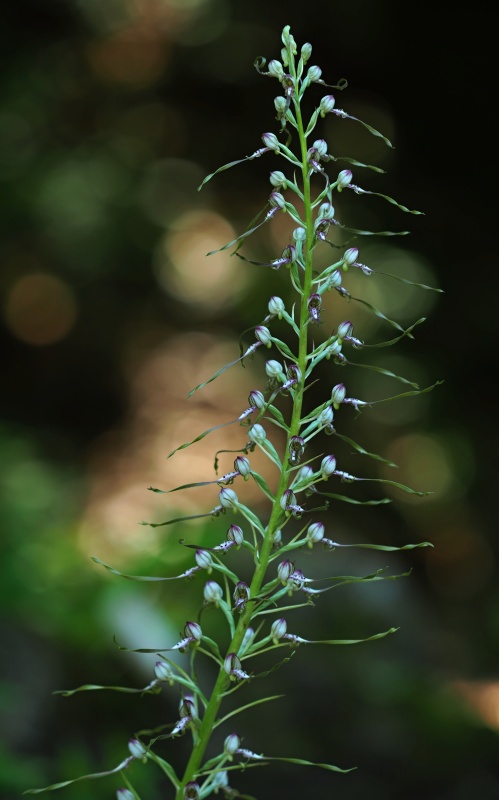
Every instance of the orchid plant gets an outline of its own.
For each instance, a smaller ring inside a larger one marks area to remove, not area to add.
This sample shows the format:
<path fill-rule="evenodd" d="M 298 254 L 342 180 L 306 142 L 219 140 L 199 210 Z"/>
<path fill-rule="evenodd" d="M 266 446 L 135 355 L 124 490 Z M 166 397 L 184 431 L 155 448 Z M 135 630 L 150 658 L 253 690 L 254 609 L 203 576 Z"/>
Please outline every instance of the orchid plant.
<path fill-rule="evenodd" d="M 263 133 L 261 147 L 247 157 L 224 165 L 205 178 L 199 189 L 217 174 L 241 163 L 267 157 L 283 161 L 283 170 L 271 169 L 269 200 L 261 213 L 240 236 L 220 248 L 251 264 L 285 272 L 293 302 L 271 295 L 261 321 L 253 328 L 254 342 L 240 350 L 240 356 L 191 390 L 196 393 L 230 367 L 247 362 L 257 350 L 269 352 L 261 387 L 253 390 L 237 419 L 217 425 L 176 448 L 169 457 L 227 424 L 241 425 L 241 445 L 230 471 L 219 478 L 217 453 L 214 478 L 174 488 L 169 492 L 212 483 L 218 500 L 206 517 L 232 516 L 225 539 L 212 547 L 186 545 L 194 549 L 193 566 L 176 576 L 135 576 L 125 574 L 95 557 L 94 561 L 113 574 L 137 581 L 204 580 L 202 607 L 196 619 L 187 620 L 180 639 L 161 648 L 133 651 L 158 654 L 149 685 L 139 689 L 88 685 L 60 693 L 66 696 L 99 688 L 154 694 L 166 689 L 178 691 L 178 716 L 151 736 L 136 733 L 129 739 L 127 756 L 112 769 L 25 792 L 30 794 L 63 788 L 76 781 L 119 774 L 118 800 L 142 800 L 133 783 L 133 762 L 155 763 L 169 783 L 174 800 L 200 800 L 216 793 L 226 798 L 249 798 L 231 785 L 240 770 L 277 761 L 347 773 L 349 769 L 326 763 L 313 764 L 294 755 L 264 754 L 243 745 L 244 726 L 234 725 L 234 717 L 245 709 L 277 699 L 263 695 L 250 703 L 245 702 L 245 687 L 258 675 L 258 656 L 269 652 L 275 654 L 275 669 L 299 648 L 316 644 L 343 645 L 381 639 L 398 630 L 394 627 L 359 639 L 307 639 L 291 626 L 292 611 L 313 602 L 330 589 L 347 583 L 392 580 L 402 575 L 385 575 L 383 569 L 364 576 L 333 576 L 319 586 L 313 575 L 305 574 L 295 560 L 301 550 L 323 548 L 327 554 L 345 546 L 391 551 L 431 546 L 427 541 L 398 547 L 374 543 L 357 544 L 334 541 L 328 533 L 328 507 L 334 503 L 379 505 L 389 498 L 360 500 L 349 495 L 351 483 L 381 481 L 409 494 L 428 494 L 392 480 L 351 474 L 327 448 L 317 442 L 342 440 L 368 462 L 389 462 L 338 431 L 344 410 L 367 411 L 374 403 L 429 391 L 438 384 L 424 388 L 383 368 L 369 367 L 404 383 L 403 393 L 377 402 L 350 397 L 343 381 L 326 387 L 322 402 L 308 410 L 304 398 L 325 360 L 338 369 L 352 363 L 344 351 L 389 346 L 412 334 L 422 318 L 405 328 L 367 301 L 353 296 L 348 288 L 348 277 L 355 269 L 371 282 L 379 272 L 361 261 L 358 242 L 368 235 L 394 236 L 391 231 L 373 232 L 348 227 L 335 217 L 334 193 L 349 192 L 380 197 L 406 214 L 419 214 L 386 195 L 364 189 L 354 182 L 352 169 L 384 171 L 350 157 L 333 156 L 325 139 L 315 137 L 315 129 L 327 115 L 354 121 L 391 148 L 391 142 L 376 129 L 338 107 L 333 93 L 324 94 L 309 117 L 304 113 L 304 98 L 317 89 L 343 91 L 347 84 L 343 79 L 332 85 L 325 83 L 319 66 L 307 66 L 313 49 L 308 42 L 299 49 L 287 25 L 282 32 L 281 60 L 256 59 L 257 72 L 276 81 L 280 88 L 274 102 L 279 131 Z M 395 333 L 386 341 L 368 345 L 355 336 L 350 320 L 336 320 L 332 334 L 320 336 L 324 293 L 336 293 L 340 307 L 343 299 L 358 301 Z M 281 213 L 291 219 L 292 235 L 279 255 L 265 262 L 255 261 L 239 252 L 250 236 Z M 164 744 L 186 734 L 192 740 L 190 754 L 180 775 L 164 753 Z M 223 645 L 203 632 L 202 613 L 209 607 L 219 614 L 226 628 Z M 255 481 L 264 501 L 257 513 L 239 497 L 239 486 L 249 480 Z M 196 676 L 196 663 L 206 657 L 216 667 L 209 693 L 202 690 Z M 275 487 L 252 467 L 250 456 L 260 450 L 276 472 Z M 243 574 L 237 574 L 230 563 L 234 550 L 245 554 Z M 159 527 L 194 519 L 194 515 L 145 524 Z M 210 753 L 220 728 L 225 738 L 220 752 Z M 238 693 L 242 704 L 227 711 L 226 699 Z M 328 266 L 317 268 L 318 255 L 330 254 Z M 347 165 L 334 176 L 329 174 L 338 160 Z M 183 653 L 185 665 L 167 654 Z"/>

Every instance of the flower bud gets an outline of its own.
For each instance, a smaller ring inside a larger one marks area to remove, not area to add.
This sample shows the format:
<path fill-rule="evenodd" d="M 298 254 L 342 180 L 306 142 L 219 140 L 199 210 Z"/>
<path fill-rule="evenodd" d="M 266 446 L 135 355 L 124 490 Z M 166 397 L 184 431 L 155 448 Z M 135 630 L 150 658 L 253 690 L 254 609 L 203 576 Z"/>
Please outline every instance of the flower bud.
<path fill-rule="evenodd" d="M 331 398 L 334 408 L 337 410 L 340 404 L 342 403 L 346 396 L 346 388 L 344 384 L 341 383 L 334 386 L 331 394 Z"/>
<path fill-rule="evenodd" d="M 143 758 L 146 754 L 146 749 L 142 743 L 138 740 L 134 738 L 131 738 L 128 743 L 128 747 L 129 751 L 133 757 L 138 759 Z"/>
<path fill-rule="evenodd" d="M 270 633 L 275 644 L 277 644 L 277 641 L 283 637 L 287 630 L 287 621 L 283 618 L 275 620 L 272 624 Z"/>
<path fill-rule="evenodd" d="M 250 647 L 254 640 L 255 636 L 255 632 L 253 628 L 248 627 L 244 635 L 243 640 L 241 644 L 239 652 L 242 654 L 246 652 L 246 650 Z"/>
<path fill-rule="evenodd" d="M 234 490 L 233 490 L 224 486 L 219 493 L 219 499 L 220 503 L 224 508 L 237 509 L 238 503 L 238 499 L 237 495 Z"/>
<path fill-rule="evenodd" d="M 239 737 L 235 732 L 227 736 L 224 742 L 224 751 L 227 755 L 231 756 L 236 753 L 241 744 L 241 741 Z"/>
<path fill-rule="evenodd" d="M 311 479 L 314 473 L 312 468 L 308 465 L 304 465 L 298 470 L 296 474 L 293 482 L 293 486 L 297 486 L 305 483 Z"/>
<path fill-rule="evenodd" d="M 315 82 L 319 80 L 322 74 L 322 70 L 317 66 L 313 66 L 308 69 L 307 76 L 306 76 L 308 81 L 311 82 Z"/>
<path fill-rule="evenodd" d="M 286 203 L 285 199 L 281 193 L 275 191 L 271 193 L 269 198 L 270 206 L 277 207 L 284 211 L 286 210 Z"/>
<path fill-rule="evenodd" d="M 234 670 L 241 670 L 241 662 L 239 658 L 236 653 L 229 653 L 224 660 L 224 669 L 228 675 Z"/>
<path fill-rule="evenodd" d="M 330 360 L 329 359 L 341 353 L 342 345 L 340 341 L 338 341 L 337 337 L 334 337 L 326 349 L 326 359 Z"/>
<path fill-rule="evenodd" d="M 262 442 L 266 439 L 266 434 L 265 429 L 261 425 L 257 423 L 250 427 L 248 431 L 248 438 L 253 442 L 258 444 Z"/>
<path fill-rule="evenodd" d="M 269 377 L 277 377 L 283 374 L 283 370 L 282 366 L 278 361 L 274 360 L 270 360 L 266 362 L 265 369 L 266 373 Z"/>
<path fill-rule="evenodd" d="M 266 326 L 260 325 L 255 328 L 255 335 L 258 340 L 268 348 L 272 347 L 272 337 L 269 330 Z"/>
<path fill-rule="evenodd" d="M 307 530 L 307 539 L 311 542 L 315 543 L 320 541 L 323 539 L 325 532 L 325 525 L 321 522 L 315 522 L 310 525 Z"/>
<path fill-rule="evenodd" d="M 347 249 L 343 255 L 343 266 L 349 266 L 353 265 L 356 261 L 358 257 L 359 253 L 358 249 L 354 247 Z"/>
<path fill-rule="evenodd" d="M 302 227 L 297 227 L 293 232 L 293 239 L 297 242 L 302 242 L 306 240 L 306 229 Z"/>
<path fill-rule="evenodd" d="M 321 463 L 321 467 L 320 469 L 322 477 L 326 479 L 335 472 L 336 468 L 336 460 L 334 455 L 329 455 L 324 457 Z"/>
<path fill-rule="evenodd" d="M 186 785 L 183 792 L 183 800 L 200 800 L 200 792 L 198 783 L 194 781 L 189 781 Z"/>
<path fill-rule="evenodd" d="M 238 456 L 234 461 L 234 470 L 236 471 L 246 479 L 249 477 L 251 471 L 249 459 L 243 456 Z"/>
<path fill-rule="evenodd" d="M 342 281 L 342 276 L 340 270 L 336 269 L 328 276 L 327 281 L 327 287 L 328 289 L 332 288 L 336 288 L 340 286 Z"/>
<path fill-rule="evenodd" d="M 283 300 L 279 297 L 275 296 L 272 296 L 269 301 L 268 306 L 269 313 L 273 315 L 277 315 L 280 320 L 285 309 Z"/>
<path fill-rule="evenodd" d="M 351 170 L 347 169 L 340 171 L 337 178 L 337 189 L 340 193 L 344 187 L 345 188 L 350 185 L 353 177 Z"/>
<path fill-rule="evenodd" d="M 319 106 L 320 113 L 323 118 L 326 114 L 332 111 L 335 105 L 335 99 L 333 95 L 325 95 L 321 100 Z"/>
<path fill-rule="evenodd" d="M 340 339 L 343 339 L 348 336 L 351 336 L 353 332 L 353 324 L 348 320 L 339 324 L 337 330 L 337 334 Z"/>
<path fill-rule="evenodd" d="M 268 71 L 271 76 L 280 79 L 284 76 L 284 72 L 282 64 L 278 60 L 274 59 L 269 62 L 268 67 Z"/>
<path fill-rule="evenodd" d="M 286 177 L 282 171 L 276 171 L 278 170 L 270 172 L 270 182 L 274 187 L 279 188 L 286 188 L 287 184 L 287 180 Z"/>
<path fill-rule="evenodd" d="M 280 581 L 284 584 L 286 584 L 289 578 L 294 572 L 294 564 L 289 560 L 285 560 L 278 565 L 277 572 L 277 576 Z"/>
<path fill-rule="evenodd" d="M 243 531 L 240 526 L 232 524 L 227 531 L 226 537 L 228 541 L 234 541 L 237 546 L 241 545 L 244 539 L 244 535 Z"/>
<path fill-rule="evenodd" d="M 221 586 L 215 581 L 208 581 L 204 587 L 203 593 L 206 603 L 212 603 L 218 607 L 219 602 L 223 596 L 223 591 Z"/>
<path fill-rule="evenodd" d="M 304 64 L 308 63 L 307 62 L 310 58 L 312 51 L 312 45 L 307 42 L 302 45 L 301 50 L 301 57 Z"/>
<path fill-rule="evenodd" d="M 278 115 L 284 115 L 287 110 L 288 103 L 285 97 L 281 95 L 274 98 L 274 105 Z"/>
<path fill-rule="evenodd" d="M 248 401 L 251 407 L 263 408 L 265 404 L 265 400 L 264 396 L 262 392 L 258 390 L 252 390 L 248 397 Z"/>
<path fill-rule="evenodd" d="M 273 539 L 273 547 L 277 549 L 281 546 L 282 540 L 282 532 L 280 529 L 275 532 Z"/>
<path fill-rule="evenodd" d="M 116 796 L 117 800 L 135 800 L 135 796 L 132 793 L 128 788 L 119 788 L 116 793 Z"/>
<path fill-rule="evenodd" d="M 197 641 L 200 641 L 202 637 L 202 630 L 200 625 L 196 622 L 188 621 L 184 628 L 184 633 L 186 637 L 190 637 Z"/>
<path fill-rule="evenodd" d="M 262 135 L 262 140 L 265 146 L 276 152 L 279 152 L 279 146 L 280 148 L 279 142 L 275 134 L 270 132 L 267 132 Z"/>
<path fill-rule="evenodd" d="M 316 152 L 317 156 L 324 157 L 327 153 L 327 142 L 323 139 L 319 139 L 313 142 L 313 148 Z M 323 207 L 321 205 L 321 210 Z M 325 204 L 328 205 L 330 204 Z"/>
<path fill-rule="evenodd" d="M 164 661 L 157 661 L 154 668 L 155 675 L 158 680 L 173 683 L 172 679 L 173 677 L 173 671 L 168 663 Z"/>
<path fill-rule="evenodd" d="M 280 506 L 284 511 L 290 505 L 296 505 L 296 497 L 293 491 L 289 489 L 286 489 L 280 499 Z"/>
<path fill-rule="evenodd" d="M 320 414 L 318 420 L 320 427 L 324 427 L 331 424 L 334 417 L 334 413 L 331 406 L 327 406 Z"/>
<path fill-rule="evenodd" d="M 205 569 L 211 572 L 213 564 L 213 560 L 211 555 L 208 550 L 201 549 L 197 549 L 195 553 L 195 557 L 196 563 L 200 568 Z"/>

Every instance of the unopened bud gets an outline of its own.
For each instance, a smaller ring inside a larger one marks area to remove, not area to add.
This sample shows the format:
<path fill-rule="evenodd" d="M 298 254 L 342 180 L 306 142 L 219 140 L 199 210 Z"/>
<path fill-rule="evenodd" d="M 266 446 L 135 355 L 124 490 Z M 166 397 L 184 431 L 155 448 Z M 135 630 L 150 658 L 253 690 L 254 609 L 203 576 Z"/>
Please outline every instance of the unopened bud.
<path fill-rule="evenodd" d="M 210 573 L 213 565 L 213 560 L 211 554 L 206 550 L 202 549 L 198 549 L 195 553 L 195 557 L 196 563 L 201 569 L 207 569 Z"/>
<path fill-rule="evenodd" d="M 293 491 L 289 489 L 286 489 L 280 499 L 280 506 L 284 511 L 290 505 L 296 505 L 296 497 Z"/>
<path fill-rule="evenodd" d="M 190 637 L 197 641 L 200 641 L 202 637 L 202 630 L 200 625 L 196 622 L 188 621 L 184 628 L 184 633 L 186 637 Z"/>
<path fill-rule="evenodd" d="M 315 82 L 319 80 L 322 74 L 322 71 L 320 67 L 316 66 L 313 66 L 308 69 L 307 76 L 307 78 L 309 82 Z"/>
<path fill-rule="evenodd" d="M 323 139 L 319 139 L 314 141 L 313 145 L 313 149 L 316 151 L 318 156 L 323 157 L 327 154 L 327 142 Z"/>
<path fill-rule="evenodd" d="M 243 456 L 238 456 L 234 461 L 234 470 L 236 471 L 246 479 L 249 477 L 251 470 L 249 459 Z"/>
<path fill-rule="evenodd" d="M 351 336 L 353 332 L 353 324 L 348 320 L 339 324 L 337 330 L 337 334 L 340 339 L 343 339 L 348 336 Z"/>
<path fill-rule="evenodd" d="M 282 95 L 274 98 L 274 105 L 278 115 L 284 115 L 287 109 L 288 104 L 286 98 Z"/>
<path fill-rule="evenodd" d="M 277 572 L 277 576 L 280 581 L 284 584 L 286 584 L 289 578 L 294 572 L 294 564 L 289 560 L 285 560 L 278 565 Z"/>
<path fill-rule="evenodd" d="M 241 662 L 236 653 L 229 653 L 224 660 L 224 669 L 228 675 L 234 670 L 241 670 Z"/>
<path fill-rule="evenodd" d="M 258 390 L 252 390 L 248 397 L 248 401 L 252 407 L 263 408 L 265 404 L 265 400 L 264 396 L 262 392 Z"/>
<path fill-rule="evenodd" d="M 301 57 L 303 61 L 305 65 L 310 58 L 312 51 L 312 45 L 307 42 L 302 45 L 301 50 Z"/>
<path fill-rule="evenodd" d="M 353 247 L 354 248 L 348 248 L 343 255 L 343 265 L 350 266 L 354 264 L 358 258 L 359 252 L 357 248 Z"/>
<path fill-rule="evenodd" d="M 220 503 L 224 508 L 237 509 L 239 501 L 237 495 L 234 490 L 233 490 L 224 486 L 219 493 L 219 499 Z"/>
<path fill-rule="evenodd" d="M 331 406 L 327 406 L 320 414 L 318 420 L 320 427 L 324 427 L 331 424 L 332 420 L 333 420 L 334 414 Z"/>
<path fill-rule="evenodd" d="M 268 348 L 272 347 L 272 337 L 268 328 L 265 326 L 260 325 L 255 328 L 255 335 L 258 340 Z"/>
<path fill-rule="evenodd" d="M 335 472 L 336 468 L 336 460 L 334 455 L 328 455 L 322 460 L 320 469 L 322 477 L 326 479 Z"/>
<path fill-rule="evenodd" d="M 250 427 L 248 431 L 248 437 L 252 442 L 259 443 L 263 442 L 266 438 L 266 434 L 265 429 L 261 425 L 257 423 Z"/>
<path fill-rule="evenodd" d="M 138 739 L 133 738 L 128 741 L 128 747 L 129 751 L 133 757 L 138 759 L 143 758 L 146 754 L 146 749 L 142 743 Z"/>
<path fill-rule="evenodd" d="M 283 370 L 282 366 L 278 361 L 274 360 L 270 360 L 266 362 L 265 370 L 267 375 L 272 378 L 277 377 L 283 375 Z"/>
<path fill-rule="evenodd" d="M 270 172 L 270 182 L 274 187 L 279 188 L 286 188 L 287 184 L 287 180 L 286 177 L 282 171 L 276 171 L 278 170 Z"/>
<path fill-rule="evenodd" d="M 333 95 L 327 95 L 322 98 L 319 105 L 320 114 L 323 117 L 328 113 L 332 111 L 335 105 L 335 99 Z"/>
<path fill-rule="evenodd" d="M 168 663 L 164 661 L 159 661 L 155 663 L 154 671 L 157 679 L 161 681 L 172 682 L 173 675 L 173 671 Z"/>
<path fill-rule="evenodd" d="M 324 536 L 325 532 L 325 525 L 321 522 L 315 522 L 310 525 L 307 530 L 307 538 L 309 541 L 314 543 L 322 540 Z"/>
<path fill-rule="evenodd" d="M 340 270 L 336 269 L 328 276 L 327 281 L 327 288 L 336 288 L 340 286 L 342 282 L 342 276 Z"/>
<path fill-rule="evenodd" d="M 274 642 L 275 643 L 284 636 L 287 630 L 287 621 L 283 618 L 275 620 L 272 624 L 270 632 Z"/>
<path fill-rule="evenodd" d="M 135 800 L 135 796 L 132 793 L 128 788 L 119 788 L 116 793 L 116 796 L 117 800 Z"/>
<path fill-rule="evenodd" d="M 268 306 L 269 313 L 273 315 L 277 315 L 280 320 L 285 309 L 283 300 L 277 296 L 272 296 L 269 301 Z"/>
<path fill-rule="evenodd" d="M 209 581 L 205 584 L 203 592 L 204 598 L 207 603 L 212 603 L 218 607 L 219 602 L 223 596 L 223 591 L 221 586 L 217 582 L 213 581 Z"/>
<path fill-rule="evenodd" d="M 244 539 L 244 535 L 243 531 L 240 526 L 232 524 L 227 531 L 226 537 L 228 541 L 234 541 L 238 546 L 241 545 Z"/>
<path fill-rule="evenodd" d="M 269 62 L 268 67 L 268 71 L 271 76 L 280 79 L 283 77 L 284 73 L 283 66 L 278 60 L 274 59 Z"/>
<path fill-rule="evenodd" d="M 306 240 L 306 237 L 307 233 L 305 228 L 301 227 L 297 227 L 293 232 L 293 239 L 297 242 L 302 242 Z"/>
<path fill-rule="evenodd" d="M 262 140 L 265 146 L 275 151 L 275 152 L 279 152 L 279 146 L 280 148 L 279 142 L 275 134 L 270 132 L 262 134 Z"/>
<path fill-rule="evenodd" d="M 284 211 L 286 210 L 286 204 L 285 199 L 280 192 L 275 191 L 271 193 L 269 198 L 270 206 L 277 207 Z"/>
<path fill-rule="evenodd" d="M 237 751 L 241 744 L 241 741 L 239 737 L 235 732 L 227 736 L 224 742 L 224 751 L 227 755 L 232 756 Z"/>
<path fill-rule="evenodd" d="M 340 193 L 344 187 L 345 188 L 350 185 L 353 177 L 351 170 L 346 169 L 339 172 L 337 179 L 337 189 Z"/>

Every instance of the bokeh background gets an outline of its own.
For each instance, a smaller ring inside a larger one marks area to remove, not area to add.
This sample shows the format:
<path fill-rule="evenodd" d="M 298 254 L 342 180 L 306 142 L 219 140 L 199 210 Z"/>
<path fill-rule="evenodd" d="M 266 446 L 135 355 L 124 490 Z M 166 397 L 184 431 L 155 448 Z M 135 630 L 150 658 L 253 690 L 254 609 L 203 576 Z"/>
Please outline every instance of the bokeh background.
<path fill-rule="evenodd" d="M 0 33 L 0 185 L 2 191 L 0 297 L 2 365 L 1 436 L 1 716 L 0 783 L 5 800 L 17 799 L 24 790 L 115 766 L 126 755 L 130 735 L 176 719 L 178 698 L 172 689 L 154 697 L 96 692 L 64 698 L 51 693 L 88 683 L 142 687 L 150 681 L 155 658 L 120 652 L 112 638 L 129 647 L 153 647 L 175 641 L 186 620 L 198 613 L 203 583 L 137 584 L 114 578 L 91 561 L 92 554 L 129 573 L 177 575 L 193 563 L 178 539 L 211 546 L 224 538 L 227 519 L 152 529 L 137 523 L 208 511 L 217 502 L 213 490 L 199 489 L 165 498 L 146 489 L 211 479 L 214 450 L 241 446 L 240 430 L 229 427 L 167 461 L 168 452 L 195 434 L 241 413 L 249 390 L 260 386 L 263 359 L 232 369 L 187 402 L 187 391 L 238 355 L 238 335 L 264 317 L 271 293 L 290 298 L 285 276 L 222 255 L 204 256 L 240 233 L 267 201 L 269 171 L 283 166 L 270 155 L 221 174 L 198 193 L 204 175 L 260 147 L 262 132 L 276 129 L 273 101 L 279 85 L 252 69 L 256 56 L 279 57 L 281 28 L 288 23 L 299 44 L 310 41 L 326 82 L 349 79 L 336 104 L 381 130 L 396 144 L 393 152 L 352 122 L 327 119 L 322 130 L 332 152 L 379 164 L 387 175 L 355 171 L 355 182 L 426 213 L 411 217 L 378 199 L 341 195 L 337 216 L 357 228 L 411 230 L 411 236 L 362 241 L 361 259 L 375 268 L 442 289 L 444 293 L 416 290 L 392 280 L 351 278 L 351 288 L 406 325 L 423 315 L 429 318 L 396 347 L 374 352 L 376 363 L 428 386 L 443 381 L 432 393 L 342 416 L 342 431 L 400 465 L 395 479 L 435 493 L 422 499 L 393 490 L 391 506 L 367 508 L 336 504 L 323 517 L 333 539 L 398 545 L 429 540 L 435 547 L 394 555 L 358 550 L 299 556 L 300 568 L 323 575 L 413 572 L 405 579 L 332 591 L 288 624 L 306 638 L 360 638 L 399 625 L 396 636 L 355 647 L 299 649 L 291 663 L 268 678 L 267 693 L 287 696 L 237 719 L 245 747 L 272 755 L 290 755 L 358 769 L 344 776 L 290 765 L 247 771 L 232 784 L 261 798 L 323 796 L 424 800 L 490 799 L 499 797 L 499 598 L 496 525 L 497 429 L 495 418 L 495 188 L 490 172 L 495 149 L 492 21 L 489 6 L 441 15 L 425 2 L 411 11 L 390 0 L 338 0 L 320 5 L 220 0 L 22 0 L 3 9 Z M 315 394 L 343 379 L 354 397 L 377 399 L 401 391 L 401 385 L 359 367 L 346 374 L 327 365 Z M 328 295 L 320 336 L 348 317 L 360 338 L 387 339 L 392 333 L 354 304 Z M 253 238 L 242 253 L 261 262 L 277 256 L 288 240 L 288 224 L 280 219 Z M 60 789 L 60 798 L 114 798 L 119 776 Z M 148 800 L 170 796 L 160 774 L 136 765 L 132 775 Z M 334 442 L 341 468 L 382 477 L 395 476 Z M 188 752 L 185 740 L 177 740 L 163 753 L 179 766 Z M 254 680 L 247 697 L 259 696 L 264 684 Z M 205 625 L 216 632 L 218 620 L 210 614 Z"/>

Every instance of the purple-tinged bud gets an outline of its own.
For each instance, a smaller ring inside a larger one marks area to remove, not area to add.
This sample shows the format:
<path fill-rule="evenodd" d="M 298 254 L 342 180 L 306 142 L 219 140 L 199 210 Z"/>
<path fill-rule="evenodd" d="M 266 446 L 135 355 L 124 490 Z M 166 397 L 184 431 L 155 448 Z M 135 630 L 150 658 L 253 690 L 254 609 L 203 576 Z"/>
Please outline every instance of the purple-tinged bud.
<path fill-rule="evenodd" d="M 183 792 L 183 800 L 200 800 L 200 788 L 197 782 L 193 781 L 189 781 L 186 785 Z"/>
<path fill-rule="evenodd" d="M 328 276 L 327 281 L 327 288 L 329 289 L 333 288 L 337 288 L 341 285 L 342 281 L 342 276 L 340 271 L 336 269 Z"/>
<path fill-rule="evenodd" d="M 197 549 L 195 553 L 195 560 L 197 565 L 202 569 L 206 569 L 209 573 L 212 571 L 213 561 L 211 554 L 207 550 L 203 549 Z"/>
<path fill-rule="evenodd" d="M 228 529 L 226 536 L 227 540 L 235 542 L 237 546 L 241 545 L 244 539 L 244 535 L 243 531 L 240 526 L 232 524 Z"/>
<path fill-rule="evenodd" d="M 320 471 L 323 479 L 326 479 L 335 472 L 336 468 L 336 459 L 334 455 L 329 455 L 324 457 L 321 463 Z"/>
<path fill-rule="evenodd" d="M 262 392 L 258 390 L 252 390 L 248 397 L 248 401 L 252 407 L 255 407 L 261 409 L 265 406 L 265 400 L 264 396 Z"/>
<path fill-rule="evenodd" d="M 279 152 L 280 144 L 275 134 L 271 132 L 266 132 L 261 136 L 264 145 L 277 153 Z"/>
<path fill-rule="evenodd" d="M 290 577 L 294 571 L 294 564 L 290 560 L 286 560 L 279 563 L 277 570 L 277 576 L 280 581 L 285 585 Z"/>
<path fill-rule="evenodd" d="M 293 232 L 293 239 L 297 242 L 305 242 L 307 233 L 305 228 L 301 227 L 297 227 Z"/>
<path fill-rule="evenodd" d="M 293 487 L 295 492 L 301 489 L 295 488 L 302 484 L 306 484 L 311 479 L 314 474 L 312 468 L 308 465 L 303 465 L 297 472 L 293 481 Z"/>
<path fill-rule="evenodd" d="M 200 641 L 202 637 L 202 630 L 200 625 L 196 622 L 188 621 L 184 628 L 184 635 L 193 639 L 197 641 Z"/>
<path fill-rule="evenodd" d="M 323 157 L 327 154 L 327 142 L 323 139 L 319 139 L 314 142 L 312 147 L 316 152 L 316 156 Z"/>
<path fill-rule="evenodd" d="M 258 423 L 251 426 L 248 431 L 248 438 L 253 442 L 257 444 L 262 443 L 266 438 L 266 434 L 265 429 Z"/>
<path fill-rule="evenodd" d="M 318 218 L 330 220 L 334 220 L 334 215 L 335 209 L 330 203 L 326 202 L 326 203 L 321 204 L 318 214 Z"/>
<path fill-rule="evenodd" d="M 284 76 L 284 72 L 282 64 L 278 60 L 274 59 L 269 62 L 268 67 L 268 71 L 271 76 L 280 79 Z"/>
<path fill-rule="evenodd" d="M 244 477 L 245 481 L 250 476 L 251 471 L 249 459 L 243 456 L 238 456 L 234 461 L 234 470 Z"/>
<path fill-rule="evenodd" d="M 274 187 L 279 188 L 284 187 L 282 188 L 287 188 L 287 181 L 286 177 L 282 171 L 272 171 L 270 174 L 270 182 Z"/>
<path fill-rule="evenodd" d="M 314 293 L 308 299 L 308 309 L 311 320 L 315 322 L 320 322 L 320 311 L 322 303 L 322 299 L 320 294 Z"/>
<path fill-rule="evenodd" d="M 312 52 L 312 45 L 308 42 L 307 42 L 302 45 L 301 50 L 301 57 L 304 64 L 306 64 L 308 60 L 309 60 Z"/>
<path fill-rule="evenodd" d="M 250 594 L 249 586 L 243 581 L 239 581 L 236 585 L 233 595 L 233 597 L 235 604 L 235 609 L 241 612 L 243 611 L 249 598 Z"/>
<path fill-rule="evenodd" d="M 232 652 L 227 655 L 224 660 L 224 669 L 229 676 L 234 670 L 241 670 L 241 662 L 239 658 L 236 653 Z"/>
<path fill-rule="evenodd" d="M 179 703 L 179 713 L 181 718 L 187 718 L 193 719 L 197 718 L 197 714 L 195 700 L 193 695 L 189 693 L 182 697 Z"/>
<path fill-rule="evenodd" d="M 238 506 L 239 501 L 237 495 L 234 490 L 224 487 L 219 493 L 219 499 L 220 503 L 224 508 L 228 508 L 236 510 Z"/>
<path fill-rule="evenodd" d="M 119 788 L 116 793 L 116 796 L 117 800 L 135 800 L 135 796 L 132 793 L 128 788 Z"/>
<path fill-rule="evenodd" d="M 254 641 L 255 636 L 255 632 L 253 628 L 248 627 L 243 637 L 239 652 L 240 654 L 244 654 Z"/>
<path fill-rule="evenodd" d="M 168 682 L 173 686 L 174 680 L 173 681 L 174 675 L 173 671 L 168 663 L 161 660 L 156 662 L 154 669 L 155 674 L 157 679 L 161 681 Z"/>
<path fill-rule="evenodd" d="M 223 596 L 223 591 L 221 586 L 215 581 L 208 581 L 204 587 L 203 593 L 206 603 L 213 603 L 217 608 L 219 603 Z"/>
<path fill-rule="evenodd" d="M 258 340 L 268 348 L 272 347 L 272 337 L 268 328 L 265 326 L 260 325 L 255 328 L 255 335 Z"/>
<path fill-rule="evenodd" d="M 287 631 L 287 621 L 283 618 L 275 620 L 272 624 L 270 633 L 275 644 L 277 644 L 279 639 L 281 639 Z"/>
<path fill-rule="evenodd" d="M 353 176 L 351 170 L 347 169 L 340 171 L 337 178 L 337 190 L 340 192 L 351 184 Z"/>
<path fill-rule="evenodd" d="M 353 324 L 348 320 L 339 324 L 337 330 L 337 334 L 340 339 L 343 339 L 348 336 L 351 336 L 353 332 Z"/>
<path fill-rule="evenodd" d="M 234 755 L 240 746 L 241 745 L 241 741 L 239 737 L 235 732 L 227 736 L 224 742 L 224 751 L 226 755 L 230 756 Z"/>
<path fill-rule="evenodd" d="M 291 505 L 296 505 L 296 497 L 292 490 L 288 489 L 284 491 L 284 492 L 280 499 L 280 507 L 285 510 Z"/>
<path fill-rule="evenodd" d="M 359 250 L 354 247 L 347 249 L 343 255 L 343 268 L 351 266 L 356 262 L 359 254 Z"/>
<path fill-rule="evenodd" d="M 132 738 L 128 741 L 128 747 L 129 751 L 134 758 L 141 759 L 145 757 L 146 753 L 146 749 L 142 743 L 138 739 Z"/>
<path fill-rule="evenodd" d="M 334 417 L 334 413 L 331 406 L 327 406 L 320 414 L 318 418 L 319 426 L 324 427 L 331 424 Z"/>
<path fill-rule="evenodd" d="M 275 191 L 270 194 L 269 201 L 271 206 L 281 208 L 284 212 L 286 209 L 286 202 L 284 196 L 279 192 Z"/>
<path fill-rule="evenodd" d="M 299 463 L 303 455 L 305 448 L 305 441 L 302 437 L 298 436 L 294 436 L 290 438 L 289 445 L 289 460 L 292 465 L 295 465 Z"/>
<path fill-rule="evenodd" d="M 325 525 L 321 522 L 315 522 L 310 525 L 307 530 L 307 538 L 310 542 L 315 543 L 320 541 L 324 538 L 325 530 Z"/>
<path fill-rule="evenodd" d="M 271 378 L 280 378 L 284 381 L 285 377 L 284 376 L 282 365 L 278 361 L 274 360 L 270 360 L 266 362 L 265 370 L 267 375 Z"/>
<path fill-rule="evenodd" d="M 269 301 L 268 306 L 269 313 L 273 315 L 277 315 L 279 319 L 281 319 L 285 308 L 283 300 L 277 296 L 272 296 Z"/>
<path fill-rule="evenodd" d="M 325 95 L 321 100 L 319 106 L 320 115 L 324 118 L 326 114 L 332 111 L 335 105 L 335 99 L 333 95 Z"/>
<path fill-rule="evenodd" d="M 307 76 L 306 76 L 308 81 L 311 82 L 315 82 L 319 80 L 322 74 L 322 70 L 317 66 L 313 66 L 308 69 Z"/>
<path fill-rule="evenodd" d="M 294 592 L 298 590 L 302 589 L 306 581 L 304 573 L 300 569 L 296 569 L 292 574 L 289 579 L 288 583 Z M 291 592 L 288 593 L 291 594 Z"/>

